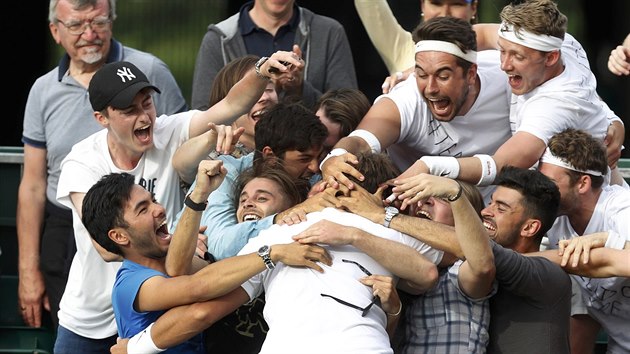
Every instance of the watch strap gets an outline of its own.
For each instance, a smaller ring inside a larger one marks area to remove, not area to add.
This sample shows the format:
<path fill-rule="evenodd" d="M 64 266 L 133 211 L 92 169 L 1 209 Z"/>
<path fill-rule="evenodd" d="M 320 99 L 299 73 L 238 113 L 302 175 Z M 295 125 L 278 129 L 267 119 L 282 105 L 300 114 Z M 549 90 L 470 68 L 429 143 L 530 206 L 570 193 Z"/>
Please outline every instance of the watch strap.
<path fill-rule="evenodd" d="M 185 198 L 184 203 L 187 207 L 195 211 L 205 211 L 208 204 L 207 200 L 201 203 L 197 203 L 193 201 L 190 197 L 189 193 Z"/>

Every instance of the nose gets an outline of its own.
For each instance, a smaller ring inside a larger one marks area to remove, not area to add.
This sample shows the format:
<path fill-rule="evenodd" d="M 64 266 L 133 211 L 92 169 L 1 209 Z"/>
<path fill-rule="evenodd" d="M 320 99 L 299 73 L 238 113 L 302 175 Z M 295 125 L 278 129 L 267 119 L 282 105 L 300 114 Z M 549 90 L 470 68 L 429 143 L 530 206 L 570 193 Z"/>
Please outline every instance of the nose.
<path fill-rule="evenodd" d="M 483 209 L 482 208 L 481 215 L 483 217 L 492 217 L 493 215 L 492 208 L 492 204 L 490 204 Z"/>
<path fill-rule="evenodd" d="M 505 71 L 509 71 L 512 70 L 513 66 L 512 68 L 511 60 L 510 56 L 506 54 L 502 54 L 500 57 L 501 63 L 501 70 Z"/>
<path fill-rule="evenodd" d="M 315 174 L 320 172 L 319 167 L 318 160 L 317 158 L 313 158 L 309 163 L 308 166 L 308 170 L 314 174 Z"/>
<path fill-rule="evenodd" d="M 428 205 L 431 206 L 435 204 L 435 199 L 434 197 L 430 197 L 426 199 L 423 202 L 424 205 Z"/>
<path fill-rule="evenodd" d="M 449 5 L 443 5 L 441 10 L 439 16 L 444 17 L 448 16 L 452 16 L 451 6 Z"/>
<path fill-rule="evenodd" d="M 434 76 L 429 76 L 427 80 L 427 84 L 425 88 L 425 92 L 430 94 L 434 94 L 440 91 L 437 83 L 437 81 Z"/>
<path fill-rule="evenodd" d="M 156 218 L 164 218 L 166 214 L 165 208 L 160 204 L 154 202 L 153 215 Z"/>

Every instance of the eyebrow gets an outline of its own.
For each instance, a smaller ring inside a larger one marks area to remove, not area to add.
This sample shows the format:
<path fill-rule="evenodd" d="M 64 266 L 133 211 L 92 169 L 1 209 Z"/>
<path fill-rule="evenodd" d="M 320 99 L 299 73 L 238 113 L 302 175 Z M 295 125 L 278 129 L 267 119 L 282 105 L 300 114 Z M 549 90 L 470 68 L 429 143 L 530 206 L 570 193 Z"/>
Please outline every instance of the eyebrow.
<path fill-rule="evenodd" d="M 142 208 L 149 205 L 150 203 L 148 200 L 144 199 L 143 200 L 139 202 L 134 206 L 133 210 L 135 214 L 137 214 L 141 208 Z"/>
<path fill-rule="evenodd" d="M 268 194 L 273 196 L 275 195 L 271 192 L 267 190 L 261 189 L 257 189 L 252 193 L 253 195 L 258 194 Z M 244 191 L 240 194 L 241 198 L 243 195 L 249 194 L 248 193 Z"/>

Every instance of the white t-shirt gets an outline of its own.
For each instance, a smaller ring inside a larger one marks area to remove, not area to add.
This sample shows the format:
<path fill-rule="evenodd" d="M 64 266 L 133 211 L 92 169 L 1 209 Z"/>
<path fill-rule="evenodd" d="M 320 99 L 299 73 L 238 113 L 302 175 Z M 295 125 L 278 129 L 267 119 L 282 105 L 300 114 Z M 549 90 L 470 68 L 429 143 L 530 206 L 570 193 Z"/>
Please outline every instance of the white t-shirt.
<path fill-rule="evenodd" d="M 342 258 L 359 263 L 373 274 L 393 275 L 370 257 L 352 246 L 326 246 L 333 259 L 333 266 L 320 265 L 325 269 L 323 274 L 311 269 L 286 266 L 280 262 L 273 271 L 265 271 L 245 282 L 242 286 L 252 299 L 259 295 L 264 289 L 266 301 L 264 316 L 270 328 L 260 353 L 358 353 L 393 353 L 386 330 L 386 315 L 380 307 L 374 305 L 363 318 L 360 311 L 339 303 L 333 299 L 320 295 L 327 294 L 364 308 L 371 302 L 373 295 L 370 287 L 361 284 L 358 280 L 366 275 L 356 264 L 342 262 Z M 274 225 L 268 229 L 261 231 L 258 237 L 252 238 L 239 254 L 255 253 L 262 245 L 284 244 L 293 242 L 292 237 L 318 221 L 325 219 L 339 224 L 356 227 L 378 236 L 403 243 L 416 249 L 431 261 L 438 264 L 444 252 L 436 250 L 413 238 L 396 231 L 374 223 L 360 216 L 330 208 L 308 214 L 305 222 L 293 225 Z"/>
<path fill-rule="evenodd" d="M 470 110 L 463 116 L 456 116 L 449 122 L 442 122 L 435 119 L 418 89 L 415 76 L 411 75 L 405 82 L 399 84 L 388 94 L 379 96 L 376 101 L 387 97 L 395 103 L 400 113 L 400 134 L 396 143 L 387 147 L 387 151 L 398 168 L 404 171 L 423 155 L 463 157 L 484 154 L 492 155 L 511 135 L 509 123 L 509 107 L 511 92 L 504 72 L 500 69 L 499 52 L 492 50 L 478 52 L 478 75 L 481 83 L 479 95 Z"/>
<path fill-rule="evenodd" d="M 60 303 L 59 318 L 60 325 L 81 336 L 96 339 L 106 338 L 117 333 L 111 299 L 112 290 L 117 270 L 122 266 L 120 262 L 105 262 L 94 247 L 90 237 L 70 199 L 70 192 L 85 193 L 103 176 L 113 172 L 126 172 L 135 176 L 136 183 L 153 193 L 156 199 L 170 212 L 167 216 L 170 225 L 183 202 L 183 193 L 180 187 L 178 175 L 172 166 L 171 159 L 176 149 L 188 139 L 190 120 L 194 111 L 168 116 L 162 115 L 156 119 L 154 129 L 154 148 L 146 152 L 133 170 L 127 171 L 116 168 L 109 153 L 107 142 L 107 130 L 102 130 L 77 143 L 61 164 L 61 173 L 58 186 L 57 200 L 72 209 L 74 232 L 77 250 L 72 262 L 66 287 Z"/>
<path fill-rule="evenodd" d="M 580 129 L 588 132 L 596 138 L 603 140 L 605 136 L 613 114 L 597 95 L 596 90 L 596 80 L 590 69 L 587 57 L 581 45 L 571 35 L 566 34 L 562 46 L 562 59 L 566 68 L 560 75 L 549 80 L 528 93 L 520 96 L 512 95 L 512 108 L 510 112 L 510 120 L 513 132 L 523 131 L 531 134 L 540 139 L 547 145 L 552 136 L 568 128 Z"/>
<path fill-rule="evenodd" d="M 589 314 L 599 322 L 609 335 L 608 347 L 609 353 L 630 353 L 630 331 L 628 331 L 628 323 L 630 323 L 630 289 L 630 278 L 624 277 L 598 278 L 589 278 L 577 276 L 571 276 L 582 288 L 582 296 Z M 598 200 L 590 220 L 583 234 L 612 230 L 620 235 L 625 235 L 626 239 L 630 242 L 630 191 L 616 185 L 602 187 L 602 192 Z M 550 244 L 555 248 L 559 240 L 568 239 L 579 236 L 571 226 L 569 220 L 566 216 L 559 216 L 548 233 Z"/>

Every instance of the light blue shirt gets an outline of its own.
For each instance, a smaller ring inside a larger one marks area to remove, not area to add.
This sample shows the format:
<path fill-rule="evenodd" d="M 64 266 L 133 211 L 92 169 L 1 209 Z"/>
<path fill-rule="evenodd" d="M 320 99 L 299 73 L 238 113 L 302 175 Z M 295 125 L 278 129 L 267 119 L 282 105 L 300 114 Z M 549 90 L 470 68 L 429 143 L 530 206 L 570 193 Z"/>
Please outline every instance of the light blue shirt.
<path fill-rule="evenodd" d="M 202 213 L 201 226 L 207 226 L 205 233 L 208 237 L 208 251 L 218 260 L 237 255 L 250 238 L 258 236 L 260 231 L 273 225 L 274 214 L 257 221 L 246 221 L 238 224 L 236 213 L 236 208 L 234 196 L 234 191 L 236 180 L 241 172 L 253 165 L 253 152 L 240 158 L 235 158 L 229 155 L 222 155 L 217 158 L 222 160 L 227 171 L 227 175 L 218 189 L 211 193 L 208 199 L 208 208 Z M 181 217 L 182 211 L 180 211 L 175 218 L 175 226 Z M 193 190 L 196 184 L 196 180 L 189 189 Z"/>

